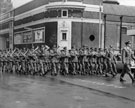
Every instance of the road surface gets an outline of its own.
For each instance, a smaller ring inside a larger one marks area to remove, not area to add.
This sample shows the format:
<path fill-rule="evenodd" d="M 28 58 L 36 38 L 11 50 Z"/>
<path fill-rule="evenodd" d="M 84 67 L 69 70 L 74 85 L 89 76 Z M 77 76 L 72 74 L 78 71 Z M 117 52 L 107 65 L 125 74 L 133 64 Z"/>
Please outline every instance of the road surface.
<path fill-rule="evenodd" d="M 102 88 L 108 88 L 108 86 L 102 85 L 102 87 L 101 87 L 100 83 L 102 82 L 97 78 L 93 78 L 98 80 L 95 81 L 99 81 L 99 84 L 93 83 L 91 82 L 95 82 L 91 79 L 87 78 L 81 78 L 77 79 L 71 78 L 73 80 L 69 80 L 72 81 L 74 80 L 81 84 L 79 81 L 81 81 L 88 86 L 93 87 L 93 85 L 97 86 L 97 87 L 93 89 L 89 89 L 85 87 L 72 84 L 68 83 L 67 84 L 65 79 L 65 81 L 59 80 L 59 76 L 58 79 L 45 77 L 33 77 L 6 75 L 4 75 L 0 77 L 0 108 L 135 108 L 135 103 L 134 99 L 123 98 L 119 96 L 107 93 L 105 89 L 103 89 L 103 91 L 105 90 L 105 92 L 100 91 L 100 87 Z M 126 88 L 121 88 L 110 86 L 111 91 L 112 91 L 122 90 Z M 121 86 L 119 87 L 123 87 L 125 86 Z M 132 89 L 134 88 L 129 88 Z"/>

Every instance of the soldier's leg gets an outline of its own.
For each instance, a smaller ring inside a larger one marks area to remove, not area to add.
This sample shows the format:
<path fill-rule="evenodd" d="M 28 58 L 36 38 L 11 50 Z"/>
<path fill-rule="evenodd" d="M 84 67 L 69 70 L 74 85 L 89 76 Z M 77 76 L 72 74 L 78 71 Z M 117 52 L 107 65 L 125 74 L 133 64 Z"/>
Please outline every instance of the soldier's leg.
<path fill-rule="evenodd" d="M 116 75 L 115 70 L 114 72 L 114 67 L 112 66 L 114 66 L 112 62 L 110 62 L 110 71 L 112 76 L 115 77 Z"/>
<path fill-rule="evenodd" d="M 66 69 L 65 67 L 66 71 L 66 74 L 69 74 L 69 64 L 68 63 L 64 63 L 66 64 Z"/>
<path fill-rule="evenodd" d="M 57 75 L 60 74 L 60 63 L 58 61 L 56 68 L 57 66 Z"/>
<path fill-rule="evenodd" d="M 91 75 L 93 71 L 92 72 L 93 67 L 92 66 L 92 62 L 89 62 L 89 67 L 90 71 L 89 75 Z"/>
<path fill-rule="evenodd" d="M 108 77 L 108 65 L 107 61 L 104 61 L 103 72 L 104 72 L 104 76 L 107 77 Z"/>
<path fill-rule="evenodd" d="M 73 76 L 76 72 L 76 66 L 75 62 L 72 62 L 72 70 L 73 68 L 72 72 Z"/>
<path fill-rule="evenodd" d="M 102 73 L 102 64 L 100 62 L 98 65 L 98 72 L 100 76 Z"/>
<path fill-rule="evenodd" d="M 91 64 L 91 71 L 92 73 L 90 74 L 94 74 L 94 70 L 95 64 L 93 61 Z"/>
<path fill-rule="evenodd" d="M 132 71 L 134 79 L 135 79 L 135 68 L 133 68 Z"/>
<path fill-rule="evenodd" d="M 85 68 L 86 74 L 89 74 L 89 66 L 88 61 L 85 61 Z"/>
<path fill-rule="evenodd" d="M 80 69 L 79 67 L 80 73 L 81 74 L 82 74 L 83 68 L 82 62 L 80 62 L 79 65 Z"/>
<path fill-rule="evenodd" d="M 2 66 L 1 60 L 0 62 L 0 75 L 2 73 L 2 69 L 1 71 L 2 68 L 1 69 Z"/>
<path fill-rule="evenodd" d="M 123 68 L 120 76 L 120 81 L 122 82 L 126 80 L 123 79 L 125 75 L 127 72 L 126 66 L 125 64 Z"/>
<path fill-rule="evenodd" d="M 76 64 L 76 74 L 78 74 L 79 68 L 78 62 L 74 63 Z"/>
<path fill-rule="evenodd" d="M 107 63 L 108 69 L 108 73 L 111 74 L 112 74 L 112 66 L 110 61 L 109 59 Z"/>
<path fill-rule="evenodd" d="M 131 73 L 131 69 L 130 65 L 126 65 L 127 73 L 131 79 L 132 81 L 133 83 L 134 81 L 134 79 Z"/>
<path fill-rule="evenodd" d="M 97 64 L 98 63 L 94 62 L 94 72 L 95 76 L 97 72 Z"/>
<path fill-rule="evenodd" d="M 46 72 L 44 72 L 44 67 L 43 60 L 40 60 L 41 71 L 41 75 L 42 75 Z"/>
<path fill-rule="evenodd" d="M 86 68 L 85 63 L 86 62 L 82 61 L 82 72 L 84 76 L 86 73 Z"/>
<path fill-rule="evenodd" d="M 56 75 L 57 74 L 56 63 L 54 62 L 52 63 L 52 67 L 53 71 L 52 69 L 52 75 Z"/>
<path fill-rule="evenodd" d="M 112 63 L 112 67 L 115 74 L 119 73 L 117 71 L 116 64 L 114 63 Z"/>

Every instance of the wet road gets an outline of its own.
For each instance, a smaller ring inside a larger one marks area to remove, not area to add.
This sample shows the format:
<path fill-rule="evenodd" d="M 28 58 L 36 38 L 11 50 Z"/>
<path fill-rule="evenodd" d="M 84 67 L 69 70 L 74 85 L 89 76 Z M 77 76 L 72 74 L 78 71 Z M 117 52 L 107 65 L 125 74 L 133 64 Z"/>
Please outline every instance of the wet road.
<path fill-rule="evenodd" d="M 135 102 L 128 100 L 123 99 L 116 97 L 111 96 L 106 94 L 95 91 L 92 91 L 85 88 L 74 86 L 57 80 L 49 79 L 51 78 L 33 77 L 17 76 L 7 75 L 2 76 L 4 77 L 0 77 L 0 108 L 135 108 Z"/>

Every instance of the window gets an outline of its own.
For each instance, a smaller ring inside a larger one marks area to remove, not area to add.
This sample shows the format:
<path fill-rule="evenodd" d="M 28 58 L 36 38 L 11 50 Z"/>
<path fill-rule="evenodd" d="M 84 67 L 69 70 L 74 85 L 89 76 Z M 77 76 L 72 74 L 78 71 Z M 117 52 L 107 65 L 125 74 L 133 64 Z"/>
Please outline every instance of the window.
<path fill-rule="evenodd" d="M 80 10 L 74 9 L 72 12 L 72 16 L 75 17 L 81 18 L 82 16 L 82 11 Z"/>
<path fill-rule="evenodd" d="M 89 38 L 90 41 L 94 41 L 95 40 L 95 36 L 94 35 L 90 35 Z"/>
<path fill-rule="evenodd" d="M 68 10 L 62 10 L 62 17 L 68 17 Z"/>
<path fill-rule="evenodd" d="M 127 27 L 122 27 L 122 34 L 127 34 Z"/>
<path fill-rule="evenodd" d="M 62 40 L 66 41 L 67 39 L 67 33 L 62 33 Z"/>

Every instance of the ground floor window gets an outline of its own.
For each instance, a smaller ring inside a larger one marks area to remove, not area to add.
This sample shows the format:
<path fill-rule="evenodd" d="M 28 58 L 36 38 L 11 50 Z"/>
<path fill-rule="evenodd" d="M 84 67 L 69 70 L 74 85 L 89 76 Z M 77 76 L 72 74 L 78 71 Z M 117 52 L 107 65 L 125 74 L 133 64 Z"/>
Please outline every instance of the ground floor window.
<path fill-rule="evenodd" d="M 67 39 L 67 34 L 68 33 L 64 32 L 62 34 L 62 40 L 66 41 Z"/>

